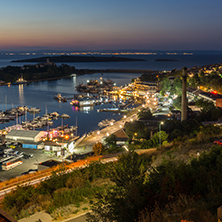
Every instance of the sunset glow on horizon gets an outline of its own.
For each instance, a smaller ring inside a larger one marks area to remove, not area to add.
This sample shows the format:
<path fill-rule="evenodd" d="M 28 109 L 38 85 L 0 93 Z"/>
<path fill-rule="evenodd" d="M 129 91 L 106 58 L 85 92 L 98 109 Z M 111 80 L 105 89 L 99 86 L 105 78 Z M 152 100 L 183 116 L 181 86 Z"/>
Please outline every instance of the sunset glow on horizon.
<path fill-rule="evenodd" d="M 91 50 L 114 49 L 178 50 L 180 49 L 189 50 L 222 50 L 220 22 L 222 18 L 221 10 L 222 2 L 218 0 L 210 1 L 206 0 L 200 1 L 201 0 L 193 1 L 189 0 L 183 3 L 171 0 L 166 2 L 164 0 L 152 1 L 143 0 L 135 1 L 131 0 L 111 1 L 96 0 L 94 1 L 86 0 L 82 1 L 78 0 L 66 0 L 62 1 L 58 0 L 37 1 L 15 0 L 1 2 L 0 13 L 1 18 L 0 27 L 1 32 L 0 39 L 0 50 L 23 49 L 28 48 L 53 49 Z"/>

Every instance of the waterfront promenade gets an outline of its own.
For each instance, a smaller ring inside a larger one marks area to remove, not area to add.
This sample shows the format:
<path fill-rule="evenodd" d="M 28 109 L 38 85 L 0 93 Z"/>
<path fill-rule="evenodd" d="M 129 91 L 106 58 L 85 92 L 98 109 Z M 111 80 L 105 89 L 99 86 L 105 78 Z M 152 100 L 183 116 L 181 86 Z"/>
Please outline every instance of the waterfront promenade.
<path fill-rule="evenodd" d="M 146 100 L 144 105 L 141 105 L 137 107 L 132 110 L 126 115 L 123 116 L 121 120 L 117 121 L 111 125 L 108 126 L 104 128 L 99 131 L 94 131 L 91 135 L 87 135 L 75 148 L 74 152 L 77 154 L 85 154 L 91 152 L 92 152 L 93 145 L 97 142 L 101 142 L 101 139 L 110 135 L 116 132 L 122 128 L 123 128 L 126 122 L 130 122 L 136 120 L 137 120 L 137 114 L 140 108 L 141 109 L 143 107 L 148 107 L 154 110 L 157 108 L 157 104 L 155 100 L 153 97 Z M 149 99 L 149 104 L 148 102 Z"/>
<path fill-rule="evenodd" d="M 127 122 L 133 121 L 137 119 L 137 115 L 135 114 L 131 114 L 133 115 L 125 116 L 126 118 L 123 117 L 121 120 L 117 121 L 111 125 L 104 128 L 99 131 L 94 131 L 91 135 L 87 135 L 76 147 L 74 151 L 77 154 L 82 154 L 92 152 L 93 145 L 97 142 L 101 142 L 101 139 L 105 137 L 107 137 L 113 133 L 114 133 L 124 127 L 124 124 Z"/>

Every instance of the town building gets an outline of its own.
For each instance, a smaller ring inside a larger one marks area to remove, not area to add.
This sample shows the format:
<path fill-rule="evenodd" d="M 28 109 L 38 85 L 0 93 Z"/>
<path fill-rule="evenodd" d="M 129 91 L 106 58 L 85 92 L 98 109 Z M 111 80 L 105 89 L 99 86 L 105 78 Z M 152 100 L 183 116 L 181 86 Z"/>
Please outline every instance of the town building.
<path fill-rule="evenodd" d="M 28 142 L 33 142 L 37 143 L 37 142 L 41 141 L 42 137 L 45 136 L 46 132 L 44 131 L 27 130 L 12 130 L 5 136 L 6 140 L 11 140 L 21 142 L 23 141 Z"/>

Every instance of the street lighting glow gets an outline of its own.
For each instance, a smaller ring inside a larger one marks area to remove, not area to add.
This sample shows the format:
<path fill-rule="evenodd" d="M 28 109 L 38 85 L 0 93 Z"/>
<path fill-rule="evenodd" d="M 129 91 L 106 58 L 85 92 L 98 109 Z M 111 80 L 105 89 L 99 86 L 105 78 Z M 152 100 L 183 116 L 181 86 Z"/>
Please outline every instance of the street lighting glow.
<path fill-rule="evenodd" d="M 125 118 L 126 118 L 126 115 L 122 116 Z"/>
<path fill-rule="evenodd" d="M 165 124 L 163 123 L 165 122 L 160 122 L 159 127 L 159 146 L 161 146 L 161 125 Z"/>
<path fill-rule="evenodd" d="M 130 151 L 129 150 L 125 144 L 123 147 L 126 151 Z"/>
<path fill-rule="evenodd" d="M 131 117 L 130 121 L 132 122 L 133 120 Z"/>
<path fill-rule="evenodd" d="M 100 131 L 97 131 L 97 134 L 100 134 Z"/>
<path fill-rule="evenodd" d="M 105 134 L 108 136 L 109 136 L 109 133 Z"/>

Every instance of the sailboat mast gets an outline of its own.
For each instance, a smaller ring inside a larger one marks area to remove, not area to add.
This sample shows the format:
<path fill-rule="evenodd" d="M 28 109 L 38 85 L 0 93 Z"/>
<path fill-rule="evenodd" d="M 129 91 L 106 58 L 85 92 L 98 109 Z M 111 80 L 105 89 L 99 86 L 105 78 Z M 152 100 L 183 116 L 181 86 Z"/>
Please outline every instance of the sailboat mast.
<path fill-rule="evenodd" d="M 5 95 L 5 110 L 7 110 L 7 95 Z"/>
<path fill-rule="evenodd" d="M 77 135 L 77 127 L 78 129 L 77 124 L 77 116 L 76 119 L 76 137 Z"/>

